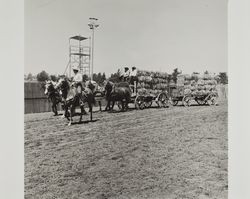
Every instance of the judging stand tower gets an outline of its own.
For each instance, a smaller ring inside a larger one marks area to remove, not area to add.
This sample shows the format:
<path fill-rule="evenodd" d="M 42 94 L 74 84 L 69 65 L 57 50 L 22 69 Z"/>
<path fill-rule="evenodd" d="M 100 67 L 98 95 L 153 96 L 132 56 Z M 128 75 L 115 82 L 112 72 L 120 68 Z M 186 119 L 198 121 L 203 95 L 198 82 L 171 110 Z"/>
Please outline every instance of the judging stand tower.
<path fill-rule="evenodd" d="M 74 36 L 69 38 L 69 61 L 64 72 L 70 79 L 72 75 L 72 73 L 71 75 L 73 65 L 74 66 L 76 66 L 80 69 L 80 73 L 83 74 L 88 75 L 86 76 L 90 77 L 90 54 L 91 50 L 90 45 L 90 38 L 84 37 L 80 35 L 77 36 Z"/>

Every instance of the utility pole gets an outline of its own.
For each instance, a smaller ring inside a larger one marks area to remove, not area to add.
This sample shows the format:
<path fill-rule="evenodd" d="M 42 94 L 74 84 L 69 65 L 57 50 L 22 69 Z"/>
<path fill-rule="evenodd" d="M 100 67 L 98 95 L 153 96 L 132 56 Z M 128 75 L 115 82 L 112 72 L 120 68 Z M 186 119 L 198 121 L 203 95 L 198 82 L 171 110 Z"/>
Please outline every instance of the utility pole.
<path fill-rule="evenodd" d="M 94 55 L 94 32 L 95 28 L 99 27 L 98 23 L 97 25 L 97 20 L 99 19 L 95 18 L 89 18 L 90 21 L 88 25 L 92 31 L 92 36 L 91 40 L 92 38 L 92 41 L 91 52 L 92 50 L 91 55 L 91 59 L 92 57 L 91 62 L 91 80 L 93 80 L 93 71 Z"/>

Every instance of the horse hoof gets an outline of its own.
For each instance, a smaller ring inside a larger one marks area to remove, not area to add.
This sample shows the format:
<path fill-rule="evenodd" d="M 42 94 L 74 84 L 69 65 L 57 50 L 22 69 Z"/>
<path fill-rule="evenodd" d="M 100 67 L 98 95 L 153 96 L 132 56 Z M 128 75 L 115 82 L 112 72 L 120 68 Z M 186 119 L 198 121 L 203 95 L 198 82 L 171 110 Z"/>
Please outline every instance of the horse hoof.
<path fill-rule="evenodd" d="M 68 126 L 71 126 L 71 123 L 69 123 Z"/>
<path fill-rule="evenodd" d="M 62 115 L 61 118 L 65 118 L 65 115 Z"/>

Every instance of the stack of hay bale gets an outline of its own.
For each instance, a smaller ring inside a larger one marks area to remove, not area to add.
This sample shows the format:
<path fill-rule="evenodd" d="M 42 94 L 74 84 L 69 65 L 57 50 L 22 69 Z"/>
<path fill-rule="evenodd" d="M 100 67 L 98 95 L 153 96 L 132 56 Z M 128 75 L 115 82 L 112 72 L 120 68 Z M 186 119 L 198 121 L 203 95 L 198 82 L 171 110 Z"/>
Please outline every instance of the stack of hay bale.
<path fill-rule="evenodd" d="M 167 77 L 168 79 L 168 75 L 167 73 L 159 72 L 155 72 L 142 70 L 138 70 L 137 72 L 138 80 L 138 93 L 142 95 L 148 95 L 153 94 L 151 95 L 156 95 L 163 91 L 167 90 L 168 86 L 168 82 Z"/>
<path fill-rule="evenodd" d="M 211 92 L 215 90 L 216 90 L 216 86 L 217 82 L 212 75 L 208 74 L 205 74 L 202 76 L 198 74 L 192 74 L 191 76 L 187 75 L 184 75 L 184 94 L 203 95 L 207 95 Z"/>

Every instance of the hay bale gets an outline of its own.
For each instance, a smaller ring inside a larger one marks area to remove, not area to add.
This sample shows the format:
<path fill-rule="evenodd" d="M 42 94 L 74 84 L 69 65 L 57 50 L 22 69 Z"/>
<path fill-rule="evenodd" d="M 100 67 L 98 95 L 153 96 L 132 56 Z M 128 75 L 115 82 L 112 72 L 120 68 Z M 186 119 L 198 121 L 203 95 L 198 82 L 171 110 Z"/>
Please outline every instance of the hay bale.
<path fill-rule="evenodd" d="M 199 79 L 197 82 L 198 85 L 204 85 L 205 83 L 203 79 Z"/>
<path fill-rule="evenodd" d="M 190 85 L 192 83 L 188 80 L 185 80 L 184 83 L 184 85 Z"/>
<path fill-rule="evenodd" d="M 205 90 L 210 90 L 211 89 L 211 85 L 205 85 Z"/>
<path fill-rule="evenodd" d="M 211 80 L 212 78 L 213 77 L 209 74 L 203 74 L 203 80 Z"/>
<path fill-rule="evenodd" d="M 184 74 L 184 79 L 188 81 L 192 80 L 192 78 L 190 74 Z"/>
<path fill-rule="evenodd" d="M 196 87 L 191 85 L 190 88 L 191 92 L 192 91 L 196 90 Z"/>
<path fill-rule="evenodd" d="M 191 89 L 192 86 L 190 84 L 188 85 L 184 85 L 184 89 Z"/>
<path fill-rule="evenodd" d="M 203 85 L 197 85 L 197 87 L 196 87 L 198 91 L 204 90 L 205 88 L 205 86 Z"/>
<path fill-rule="evenodd" d="M 195 73 L 194 75 L 194 72 L 191 76 L 192 79 L 198 79 L 198 80 L 203 78 L 203 76 L 199 74 L 197 74 Z"/>
<path fill-rule="evenodd" d="M 192 93 L 193 92 L 189 89 L 184 89 L 184 95 L 188 95 Z"/>

